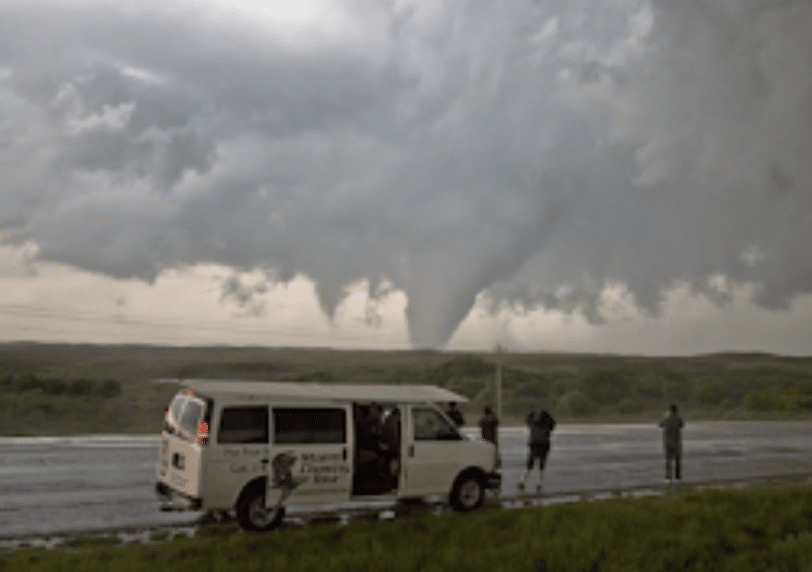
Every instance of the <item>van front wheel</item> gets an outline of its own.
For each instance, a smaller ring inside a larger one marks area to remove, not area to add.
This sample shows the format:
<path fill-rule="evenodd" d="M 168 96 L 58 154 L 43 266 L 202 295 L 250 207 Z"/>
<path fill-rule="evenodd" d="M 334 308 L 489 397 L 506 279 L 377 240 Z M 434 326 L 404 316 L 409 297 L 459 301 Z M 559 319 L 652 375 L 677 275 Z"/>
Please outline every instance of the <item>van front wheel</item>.
<path fill-rule="evenodd" d="M 284 517 L 285 512 L 284 507 L 266 508 L 264 491 L 255 490 L 245 494 L 241 500 L 237 508 L 237 517 L 240 525 L 244 530 L 255 531 L 267 531 L 278 527 L 281 523 Z"/>
<path fill-rule="evenodd" d="M 478 508 L 482 505 L 484 498 L 484 487 L 481 479 L 476 475 L 472 473 L 468 473 L 460 476 L 456 481 L 452 489 L 450 497 L 450 502 L 453 508 L 458 511 L 465 512 L 474 510 Z"/>

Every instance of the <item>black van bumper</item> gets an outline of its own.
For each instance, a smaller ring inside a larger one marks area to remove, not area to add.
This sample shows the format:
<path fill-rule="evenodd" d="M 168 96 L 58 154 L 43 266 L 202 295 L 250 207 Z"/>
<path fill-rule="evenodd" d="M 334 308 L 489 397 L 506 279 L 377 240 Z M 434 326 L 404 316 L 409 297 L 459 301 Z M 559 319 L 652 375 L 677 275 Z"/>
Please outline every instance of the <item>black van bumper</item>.
<path fill-rule="evenodd" d="M 155 486 L 155 491 L 161 502 L 160 511 L 167 511 L 200 510 L 202 506 L 202 499 L 193 497 L 176 490 L 164 483 L 159 481 Z"/>

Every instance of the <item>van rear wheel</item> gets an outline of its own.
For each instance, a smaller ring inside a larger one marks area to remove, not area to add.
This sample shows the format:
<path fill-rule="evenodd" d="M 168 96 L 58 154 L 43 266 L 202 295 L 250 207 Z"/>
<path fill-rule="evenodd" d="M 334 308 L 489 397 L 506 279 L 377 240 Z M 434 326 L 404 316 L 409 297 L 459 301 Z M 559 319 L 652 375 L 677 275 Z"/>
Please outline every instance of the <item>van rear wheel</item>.
<path fill-rule="evenodd" d="M 456 481 L 452 489 L 450 497 L 450 502 L 453 508 L 458 511 L 465 512 L 474 510 L 480 507 L 484 500 L 484 488 L 482 480 L 476 475 L 472 473 L 468 473 L 460 476 Z"/>
<path fill-rule="evenodd" d="M 239 524 L 244 530 L 255 531 L 267 531 L 278 527 L 281 523 L 284 517 L 285 511 L 284 507 L 266 508 L 264 491 L 254 490 L 246 493 L 241 500 L 237 508 L 237 516 Z"/>

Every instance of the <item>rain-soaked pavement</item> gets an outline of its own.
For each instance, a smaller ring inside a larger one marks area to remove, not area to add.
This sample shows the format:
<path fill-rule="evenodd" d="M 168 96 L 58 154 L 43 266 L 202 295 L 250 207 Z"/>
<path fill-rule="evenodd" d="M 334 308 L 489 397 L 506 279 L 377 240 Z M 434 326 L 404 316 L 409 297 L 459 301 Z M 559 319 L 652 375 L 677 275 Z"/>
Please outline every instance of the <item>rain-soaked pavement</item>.
<path fill-rule="evenodd" d="M 107 435 L 80 437 L 0 438 L 0 538 L 52 534 L 63 532 L 131 527 L 137 529 L 189 523 L 203 515 L 195 512 L 161 513 L 154 492 L 154 471 L 158 442 L 158 436 Z M 545 479 L 545 492 L 562 493 L 575 490 L 625 488 L 662 484 L 664 473 L 660 431 L 654 424 L 561 424 L 555 431 Z M 804 474 L 812 475 L 812 422 L 686 422 L 683 469 L 686 482 Z M 504 494 L 514 494 L 526 453 L 524 428 L 504 428 L 500 433 Z M 535 474 L 528 483 L 534 489 Z"/>

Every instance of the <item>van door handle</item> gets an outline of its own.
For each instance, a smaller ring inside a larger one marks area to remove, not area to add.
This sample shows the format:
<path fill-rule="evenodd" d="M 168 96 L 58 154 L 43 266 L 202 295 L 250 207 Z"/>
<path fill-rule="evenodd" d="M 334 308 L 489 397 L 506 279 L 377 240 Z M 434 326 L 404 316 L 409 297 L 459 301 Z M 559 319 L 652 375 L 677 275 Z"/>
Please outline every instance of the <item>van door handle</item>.
<path fill-rule="evenodd" d="M 414 457 L 415 453 L 414 445 L 413 444 L 409 446 L 408 451 L 408 456 L 410 457 Z"/>
<path fill-rule="evenodd" d="M 269 459 L 265 458 L 266 459 L 262 459 L 261 462 L 263 465 L 267 465 L 265 464 L 269 463 Z"/>
<path fill-rule="evenodd" d="M 342 459 L 346 461 L 347 459 L 347 449 L 345 446 L 342 450 Z"/>

